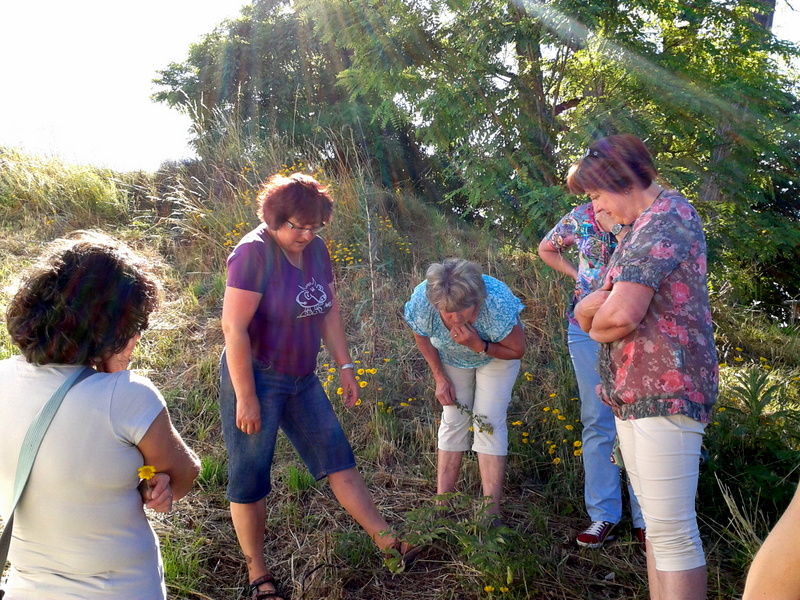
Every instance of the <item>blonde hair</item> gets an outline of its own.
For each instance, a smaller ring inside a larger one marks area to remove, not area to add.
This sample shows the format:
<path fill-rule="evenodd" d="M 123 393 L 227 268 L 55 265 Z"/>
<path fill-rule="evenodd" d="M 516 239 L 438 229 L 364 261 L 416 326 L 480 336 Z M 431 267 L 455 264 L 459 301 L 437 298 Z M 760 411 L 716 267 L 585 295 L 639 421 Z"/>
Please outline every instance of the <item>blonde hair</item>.
<path fill-rule="evenodd" d="M 488 295 L 482 275 L 481 267 L 477 263 L 457 258 L 449 258 L 440 263 L 434 263 L 429 266 L 426 272 L 426 296 L 431 304 L 438 310 L 445 312 L 457 312 L 475 306 L 481 306 Z"/>

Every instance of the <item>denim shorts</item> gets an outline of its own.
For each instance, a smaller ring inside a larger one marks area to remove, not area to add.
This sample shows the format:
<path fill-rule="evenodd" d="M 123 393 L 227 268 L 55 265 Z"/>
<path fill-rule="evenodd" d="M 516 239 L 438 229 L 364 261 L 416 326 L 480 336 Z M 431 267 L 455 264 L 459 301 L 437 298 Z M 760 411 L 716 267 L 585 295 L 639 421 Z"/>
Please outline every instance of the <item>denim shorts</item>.
<path fill-rule="evenodd" d="M 236 399 L 227 364 L 226 355 L 223 351 L 220 366 L 220 408 L 223 436 L 229 456 L 227 498 L 232 502 L 245 504 L 255 502 L 267 496 L 271 490 L 271 467 L 279 428 L 283 430 L 316 480 L 320 480 L 329 474 L 355 468 L 355 456 L 328 398 L 315 374 L 297 377 L 276 372 L 268 365 L 253 360 L 256 392 L 261 408 L 261 430 L 256 434 L 248 435 L 236 428 Z"/>

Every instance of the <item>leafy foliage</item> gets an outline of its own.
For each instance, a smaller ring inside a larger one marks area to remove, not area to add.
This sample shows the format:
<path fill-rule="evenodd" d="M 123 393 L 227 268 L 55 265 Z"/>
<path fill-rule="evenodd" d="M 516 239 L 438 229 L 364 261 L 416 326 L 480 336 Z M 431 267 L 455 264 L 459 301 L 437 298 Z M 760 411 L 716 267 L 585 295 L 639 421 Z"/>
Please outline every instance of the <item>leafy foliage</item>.
<path fill-rule="evenodd" d="M 723 388 L 723 394 L 711 432 L 708 438 L 710 461 L 701 483 L 701 495 L 713 515 L 713 507 L 725 509 L 716 480 L 724 481 L 730 489 L 739 508 L 748 513 L 760 512 L 765 516 L 764 523 L 774 522 L 791 499 L 796 489 L 797 466 L 800 461 L 800 417 L 796 406 L 786 402 L 787 380 L 773 374 L 767 365 L 737 369 Z M 723 519 L 724 510 L 716 517 Z"/>

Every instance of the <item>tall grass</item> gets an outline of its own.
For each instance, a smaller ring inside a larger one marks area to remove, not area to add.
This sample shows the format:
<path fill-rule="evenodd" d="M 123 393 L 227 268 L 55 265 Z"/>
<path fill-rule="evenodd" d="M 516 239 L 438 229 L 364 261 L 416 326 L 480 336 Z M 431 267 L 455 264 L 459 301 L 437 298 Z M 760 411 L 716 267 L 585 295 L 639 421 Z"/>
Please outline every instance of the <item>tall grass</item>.
<path fill-rule="evenodd" d="M 254 148 L 233 130 L 221 146 L 205 148 L 204 160 L 164 166 L 158 173 L 120 175 L 0 151 L 0 306 L 8 300 L 8 284 L 45 242 L 73 227 L 100 227 L 123 238 L 161 261 L 167 301 L 134 355 L 134 367 L 152 378 L 164 392 L 176 425 L 202 457 L 203 468 L 196 492 L 180 503 L 175 517 L 156 521 L 163 546 L 171 598 L 235 596 L 248 582 L 224 498 L 226 460 L 217 413 L 217 365 L 223 342 L 219 321 L 225 279 L 224 264 L 232 245 L 256 223 L 255 197 L 260 182 L 273 173 L 304 170 L 330 185 L 335 200 L 334 219 L 323 235 L 333 259 L 337 292 L 362 393 L 360 405 L 348 410 L 338 401 L 338 376 L 325 349 L 320 355 L 318 373 L 352 442 L 361 469 L 378 505 L 394 529 L 430 546 L 412 572 L 394 576 L 359 527 L 349 519 L 324 484 L 312 484 L 289 442 L 280 437 L 273 472 L 274 489 L 267 502 L 266 559 L 290 597 L 309 599 L 647 598 L 643 559 L 623 525 L 620 541 L 599 551 L 580 550 L 570 541 L 584 523 L 578 393 L 565 343 L 563 314 L 571 283 L 543 266 L 532 250 L 474 228 L 407 193 L 375 186 L 368 168 L 351 159 L 347 165 L 332 165 L 320 145 L 300 151 L 279 141 Z M 506 519 L 511 528 L 491 529 L 486 522 L 477 463 L 468 453 L 450 510 L 435 506 L 436 429 L 439 412 L 428 368 L 402 318 L 403 305 L 430 262 L 456 255 L 480 262 L 486 272 L 506 282 L 523 301 L 527 349 L 510 408 Z M 783 330 L 769 330 L 752 314 L 747 329 L 727 311 L 717 322 L 722 354 L 733 365 L 765 362 L 791 383 L 798 356 L 790 352 L 798 337 Z M 729 544 L 720 543 L 731 519 L 749 518 L 748 507 L 707 513 L 701 501 L 714 596 L 732 598 L 742 586 L 742 559 L 732 570 Z M 754 531 L 761 532 L 775 516 L 753 515 Z M 0 333 L 0 357 L 12 354 L 5 330 Z M 80 191 L 94 187 L 104 192 L 93 200 Z M 774 407 L 767 401 L 761 412 L 771 416 Z M 718 436 L 723 426 L 712 425 L 709 436 Z"/>

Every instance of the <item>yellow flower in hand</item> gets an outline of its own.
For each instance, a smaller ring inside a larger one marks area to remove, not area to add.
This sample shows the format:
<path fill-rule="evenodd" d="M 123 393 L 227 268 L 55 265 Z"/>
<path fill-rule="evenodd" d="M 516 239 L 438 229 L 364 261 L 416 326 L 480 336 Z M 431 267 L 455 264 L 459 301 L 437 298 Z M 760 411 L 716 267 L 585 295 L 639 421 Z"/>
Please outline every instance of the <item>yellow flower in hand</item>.
<path fill-rule="evenodd" d="M 153 466 L 147 465 L 143 465 L 145 466 L 140 467 L 137 472 L 140 479 L 147 480 L 151 479 L 157 472 Z"/>

